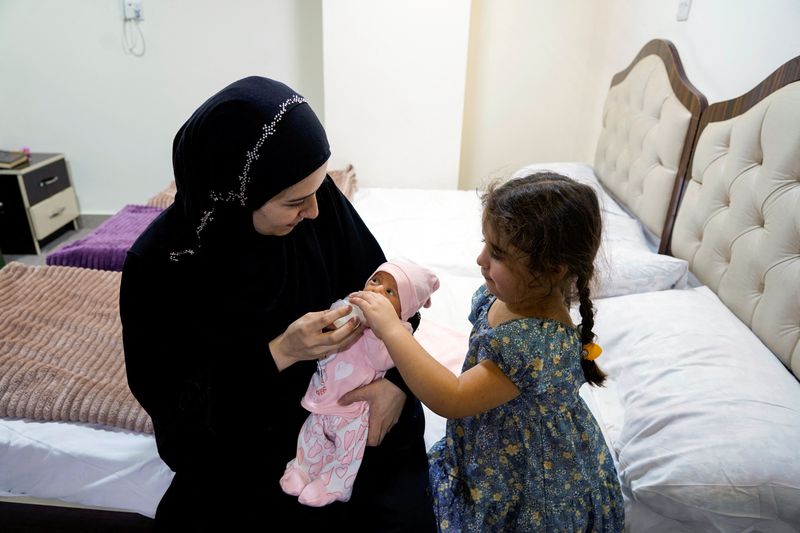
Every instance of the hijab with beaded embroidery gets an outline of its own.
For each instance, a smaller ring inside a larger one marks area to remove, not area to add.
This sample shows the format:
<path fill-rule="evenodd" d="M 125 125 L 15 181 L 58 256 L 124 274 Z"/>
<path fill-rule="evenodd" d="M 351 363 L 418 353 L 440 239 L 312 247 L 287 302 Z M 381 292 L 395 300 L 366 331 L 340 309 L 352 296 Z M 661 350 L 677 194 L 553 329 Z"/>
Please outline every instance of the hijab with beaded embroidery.
<path fill-rule="evenodd" d="M 324 129 L 304 98 L 282 83 L 262 77 L 251 76 L 233 83 L 210 98 L 197 109 L 176 135 L 173 146 L 173 162 L 177 192 L 175 200 L 186 222 L 186 248 L 170 252 L 172 261 L 196 253 L 208 235 L 214 235 L 213 226 L 228 223 L 239 214 L 255 210 L 276 194 L 312 173 L 330 157 L 330 150 Z"/>

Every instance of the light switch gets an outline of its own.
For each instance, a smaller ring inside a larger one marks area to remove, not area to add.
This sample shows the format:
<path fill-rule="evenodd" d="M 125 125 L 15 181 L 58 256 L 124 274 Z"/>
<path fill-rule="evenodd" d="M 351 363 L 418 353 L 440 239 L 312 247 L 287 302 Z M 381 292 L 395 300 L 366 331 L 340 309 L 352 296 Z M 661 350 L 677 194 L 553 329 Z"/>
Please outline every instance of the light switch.
<path fill-rule="evenodd" d="M 679 21 L 686 21 L 688 18 L 691 5 L 691 0 L 679 0 L 677 13 L 676 20 Z"/>

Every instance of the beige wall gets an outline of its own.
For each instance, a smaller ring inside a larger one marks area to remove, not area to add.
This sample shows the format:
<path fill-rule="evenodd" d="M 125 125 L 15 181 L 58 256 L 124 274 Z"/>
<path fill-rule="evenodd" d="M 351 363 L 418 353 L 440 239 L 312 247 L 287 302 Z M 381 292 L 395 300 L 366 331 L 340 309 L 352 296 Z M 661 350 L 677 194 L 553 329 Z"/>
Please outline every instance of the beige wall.
<path fill-rule="evenodd" d="M 639 0 L 562 0 L 558 2 L 543 0 L 473 0 L 459 187 L 472 188 L 493 177 L 506 174 L 527 163 L 555 161 L 593 161 L 605 94 L 613 74 L 626 68 L 644 44 L 654 38 L 667 38 L 676 45 L 690 79 L 712 102 L 732 98 L 748 90 L 785 61 L 800 54 L 800 3 L 796 0 L 694 0 L 687 22 L 676 22 L 678 0 L 643 1 Z"/>
<path fill-rule="evenodd" d="M 0 50 L 6 75 L 0 87 L 0 149 L 28 146 L 36 150 L 67 153 L 83 213 L 113 213 L 127 203 L 142 203 L 171 179 L 171 142 L 177 128 L 204 99 L 229 82 L 252 73 L 281 79 L 305 95 L 326 123 L 334 151 L 334 164 L 352 160 L 364 185 L 468 189 L 530 162 L 593 160 L 602 107 L 612 74 L 626 67 L 644 43 L 659 36 L 672 40 L 680 51 L 688 76 L 712 101 L 731 98 L 749 89 L 783 62 L 800 53 L 800 0 L 694 0 L 688 22 L 675 21 L 678 0 L 412 0 L 401 4 L 390 0 L 323 0 L 299 0 L 144 0 L 146 55 L 140 59 L 124 54 L 121 47 L 121 2 L 114 0 L 0 0 Z"/>
<path fill-rule="evenodd" d="M 473 188 L 494 177 L 504 176 L 523 164 L 540 161 L 573 161 L 582 157 L 590 140 L 585 120 L 592 114 L 592 95 L 598 91 L 601 84 L 592 60 L 593 51 L 603 44 L 602 22 L 598 20 L 600 2 L 577 0 L 546 1 L 510 0 L 499 2 L 488 0 L 473 0 L 465 112 L 461 155 L 460 188 Z"/>

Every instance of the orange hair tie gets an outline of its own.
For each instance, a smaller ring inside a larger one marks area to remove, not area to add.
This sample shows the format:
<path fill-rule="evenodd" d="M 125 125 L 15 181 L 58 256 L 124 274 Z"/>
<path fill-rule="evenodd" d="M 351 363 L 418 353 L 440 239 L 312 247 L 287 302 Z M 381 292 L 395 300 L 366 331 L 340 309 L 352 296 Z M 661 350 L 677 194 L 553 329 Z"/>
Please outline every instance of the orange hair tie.
<path fill-rule="evenodd" d="M 601 347 L 594 343 L 587 343 L 583 345 L 583 349 L 582 353 L 584 359 L 591 361 L 595 360 L 601 355 L 602 351 Z"/>

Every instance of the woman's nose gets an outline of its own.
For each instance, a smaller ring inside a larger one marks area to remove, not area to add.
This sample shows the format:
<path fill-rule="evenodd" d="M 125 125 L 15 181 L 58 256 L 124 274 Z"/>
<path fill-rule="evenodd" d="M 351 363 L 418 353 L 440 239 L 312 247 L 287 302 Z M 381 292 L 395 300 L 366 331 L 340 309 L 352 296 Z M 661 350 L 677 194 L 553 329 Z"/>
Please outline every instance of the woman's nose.
<path fill-rule="evenodd" d="M 302 212 L 302 216 L 307 219 L 316 219 L 319 213 L 318 206 L 315 193 L 306 200 L 306 204 Z"/>

